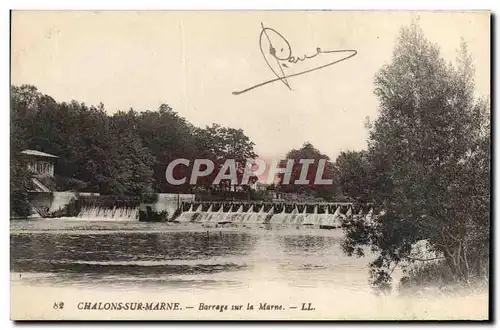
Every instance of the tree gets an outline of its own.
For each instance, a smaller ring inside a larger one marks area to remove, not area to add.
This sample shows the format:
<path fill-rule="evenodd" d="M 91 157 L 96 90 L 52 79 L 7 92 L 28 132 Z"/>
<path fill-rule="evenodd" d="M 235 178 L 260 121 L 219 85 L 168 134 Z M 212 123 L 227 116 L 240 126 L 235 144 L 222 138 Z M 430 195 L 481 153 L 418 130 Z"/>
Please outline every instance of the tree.
<path fill-rule="evenodd" d="M 241 178 L 247 158 L 255 158 L 253 144 L 242 130 L 215 125 L 202 129 L 195 127 L 166 104 L 162 104 L 157 111 L 136 112 L 132 109 L 127 112 L 120 111 L 112 116 L 108 116 L 102 103 L 96 106 L 88 106 L 84 103 L 75 101 L 59 103 L 50 96 L 41 94 L 34 86 L 23 85 L 19 87 L 11 86 L 11 157 L 12 179 L 11 192 L 27 192 L 18 159 L 19 153 L 25 149 L 34 149 L 57 155 L 56 174 L 55 178 L 39 178 L 53 189 L 63 189 L 88 190 L 110 195 L 141 195 L 152 191 L 190 193 L 193 187 L 189 183 L 193 161 L 198 158 L 212 158 L 219 169 L 226 159 L 235 159 L 239 178 Z M 177 174 L 187 178 L 186 184 L 178 186 L 169 184 L 166 180 L 165 172 L 169 162 L 179 158 L 190 159 L 191 167 L 176 166 Z M 228 190 L 228 183 L 225 179 L 218 188 Z M 25 196 L 16 193 L 18 200 L 24 200 Z"/>
<path fill-rule="evenodd" d="M 337 168 L 338 182 L 344 195 L 361 202 L 367 202 L 371 200 L 373 170 L 368 159 L 368 153 L 364 151 L 359 152 L 350 151 L 346 152 L 342 152 L 337 158 L 335 164 L 336 168 Z"/>
<path fill-rule="evenodd" d="M 117 152 L 116 165 L 118 169 L 118 174 L 117 181 L 121 183 L 122 190 L 121 194 L 138 196 L 152 192 L 153 174 L 153 167 L 156 161 L 155 157 L 151 153 L 144 145 L 137 131 L 138 118 L 136 113 L 132 109 L 127 113 L 119 111 L 111 117 L 112 124 L 114 133 L 113 134 L 117 141 Z"/>
<path fill-rule="evenodd" d="M 247 160 L 254 159 L 258 156 L 254 151 L 254 143 L 245 135 L 243 130 L 225 127 L 214 123 L 214 124 L 196 130 L 195 134 L 198 151 L 201 158 L 209 159 L 214 162 L 214 170 L 211 175 L 199 179 L 198 183 L 206 189 L 214 189 L 228 191 L 231 186 L 230 180 L 222 180 L 220 184 L 215 188 L 212 184 L 223 165 L 228 160 L 235 160 L 238 184 L 241 182 Z M 251 177 L 248 184 L 244 186 L 248 187 L 258 179 L 255 177 Z"/>
<path fill-rule="evenodd" d="M 31 123 L 41 95 L 34 86 L 23 85 L 19 87 L 11 86 L 11 108 L 10 115 L 11 119 L 10 132 L 10 216 L 17 216 L 26 217 L 31 214 L 31 208 L 28 198 L 28 190 L 31 189 L 31 174 L 24 163 L 19 153 L 27 147 L 29 140 L 29 131 L 27 123 Z"/>
<path fill-rule="evenodd" d="M 192 159 L 196 158 L 197 152 L 196 141 L 194 135 L 195 127 L 181 117 L 168 105 L 162 104 L 157 111 L 146 111 L 139 114 L 136 128 L 139 136 L 143 144 L 154 157 L 156 161 L 154 167 L 154 184 L 156 192 L 190 192 L 189 182 L 183 185 L 177 186 L 169 184 L 166 179 L 165 172 L 167 167 L 170 162 L 178 158 Z M 190 172 L 190 168 L 180 167 L 179 165 L 178 170 L 183 172 L 178 175 L 188 176 Z"/>
<path fill-rule="evenodd" d="M 31 175 L 29 171 L 20 158 L 11 158 L 10 169 L 10 217 L 15 216 L 26 217 L 30 215 L 32 210 L 28 198 L 28 190 L 32 188 Z"/>
<path fill-rule="evenodd" d="M 34 86 L 24 85 L 19 87 L 15 86 L 11 87 L 10 99 L 11 105 L 10 117 L 11 123 L 10 127 L 11 147 L 11 156 L 16 155 L 27 147 L 30 135 L 29 128 L 34 120 L 34 116 L 38 107 L 39 101 L 42 96 Z"/>
<path fill-rule="evenodd" d="M 326 199 L 330 199 L 334 196 L 338 195 L 338 184 L 336 183 L 337 175 L 335 175 L 335 168 L 327 155 L 323 154 L 310 143 L 306 141 L 300 149 L 293 149 L 288 152 L 284 160 L 280 162 L 280 168 L 286 168 L 288 160 L 293 160 L 293 166 L 290 175 L 290 179 L 288 183 L 284 182 L 285 177 L 285 173 L 278 174 L 279 183 L 278 183 L 277 187 L 279 191 L 293 193 L 307 194 Z M 301 159 L 310 159 L 315 161 L 310 164 L 307 170 L 306 179 L 309 183 L 304 185 L 300 184 L 295 184 L 295 180 L 299 180 L 303 165 L 300 162 Z M 332 184 L 324 185 L 315 183 L 317 173 L 320 159 L 325 161 L 324 171 L 320 174 L 322 179 L 329 179 L 334 180 Z"/>
<path fill-rule="evenodd" d="M 391 63 L 383 67 L 375 77 L 375 93 L 379 100 L 379 116 L 370 132 L 368 154 L 368 160 L 373 168 L 375 177 L 370 189 L 374 204 L 383 212 L 372 227 L 361 224 L 346 228 L 345 252 L 363 254 L 364 247 L 369 247 L 379 252 L 379 257 L 371 264 L 373 284 L 388 284 L 391 279 L 390 275 L 395 266 L 403 261 L 412 262 L 410 255 L 412 245 L 420 240 L 427 240 L 433 250 L 442 255 L 457 280 L 468 281 L 471 277 L 485 269 L 488 259 L 490 186 L 489 105 L 485 100 L 474 101 L 474 69 L 466 45 L 462 43 L 456 65 L 446 64 L 439 54 L 438 46 L 427 41 L 417 23 L 401 29 Z"/>

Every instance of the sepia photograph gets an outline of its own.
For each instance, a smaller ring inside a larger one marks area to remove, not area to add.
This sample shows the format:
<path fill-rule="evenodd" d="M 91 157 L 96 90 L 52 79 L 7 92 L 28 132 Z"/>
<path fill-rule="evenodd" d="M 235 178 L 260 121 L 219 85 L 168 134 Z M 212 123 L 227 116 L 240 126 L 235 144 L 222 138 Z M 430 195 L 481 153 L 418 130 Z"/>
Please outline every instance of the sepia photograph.
<path fill-rule="evenodd" d="M 485 321 L 492 320 L 491 271 L 491 82 L 491 11 L 433 11 L 237 10 L 217 11 L 133 10 L 11 10 L 10 15 L 10 319 L 17 321 L 52 320 L 223 320 L 407 321 L 438 320 Z"/>

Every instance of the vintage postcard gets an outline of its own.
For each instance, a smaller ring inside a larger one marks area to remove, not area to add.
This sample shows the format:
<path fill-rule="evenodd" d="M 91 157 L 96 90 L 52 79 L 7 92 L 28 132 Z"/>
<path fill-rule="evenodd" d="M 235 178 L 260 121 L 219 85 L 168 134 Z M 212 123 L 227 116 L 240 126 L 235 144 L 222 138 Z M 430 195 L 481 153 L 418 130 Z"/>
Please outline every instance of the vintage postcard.
<path fill-rule="evenodd" d="M 490 128 L 490 11 L 26 11 L 11 11 L 10 170 L 10 298 L 12 320 L 490 320 Z"/>

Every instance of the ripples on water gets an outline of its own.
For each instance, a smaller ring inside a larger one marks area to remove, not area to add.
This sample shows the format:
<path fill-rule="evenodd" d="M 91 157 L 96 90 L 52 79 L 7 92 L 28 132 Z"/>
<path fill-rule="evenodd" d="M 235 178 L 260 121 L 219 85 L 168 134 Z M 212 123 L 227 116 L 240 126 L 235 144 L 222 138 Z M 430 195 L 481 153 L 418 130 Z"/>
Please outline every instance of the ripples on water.
<path fill-rule="evenodd" d="M 203 228 L 198 225 L 130 222 L 88 222 L 71 219 L 42 220 L 29 221 L 10 221 L 11 287 L 16 305 L 23 306 L 30 303 L 31 297 L 44 296 L 76 303 L 80 301 L 127 299 L 136 300 L 140 297 L 151 300 L 173 299 L 186 303 L 195 304 L 199 302 L 220 303 L 276 301 L 285 304 L 294 304 L 310 300 L 319 308 L 315 318 L 342 319 L 439 319 L 446 317 L 454 319 L 485 319 L 488 314 L 488 292 L 476 296 L 453 298 L 384 297 L 374 296 L 368 284 L 368 265 L 374 256 L 360 258 L 348 257 L 341 252 L 342 230 L 239 228 Z M 282 315 L 286 318 L 312 315 L 292 313 L 288 314 L 273 314 L 269 317 Z M 244 317 L 263 317 L 261 313 L 249 313 Z M 203 314 L 207 318 L 221 317 L 213 314 Z M 200 318 L 202 314 L 192 314 L 190 318 Z M 100 314 L 85 314 L 90 317 Z"/>
<path fill-rule="evenodd" d="M 108 287 L 126 289 L 133 287 L 157 289 L 162 286 L 180 289 L 196 287 L 201 289 L 219 287 L 242 287 L 258 280 L 296 287 L 313 287 L 327 284 L 350 290 L 366 290 L 368 275 L 367 269 L 368 258 L 346 257 L 340 249 L 342 230 L 286 229 L 267 230 L 258 228 L 205 229 L 198 226 L 176 225 L 160 223 L 118 222 L 87 222 L 57 219 L 32 221 L 11 221 L 11 272 L 14 280 L 21 278 L 23 282 L 64 286 L 69 284 L 86 287 Z"/>

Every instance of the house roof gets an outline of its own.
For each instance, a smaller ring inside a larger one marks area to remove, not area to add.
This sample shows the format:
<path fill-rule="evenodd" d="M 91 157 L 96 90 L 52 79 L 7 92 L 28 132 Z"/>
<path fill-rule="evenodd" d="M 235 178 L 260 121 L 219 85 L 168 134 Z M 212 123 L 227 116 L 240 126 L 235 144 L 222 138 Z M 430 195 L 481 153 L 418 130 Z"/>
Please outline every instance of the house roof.
<path fill-rule="evenodd" d="M 25 150 L 20 153 L 33 156 L 43 157 L 56 158 L 60 158 L 57 156 L 53 155 L 39 151 L 35 150 Z"/>

